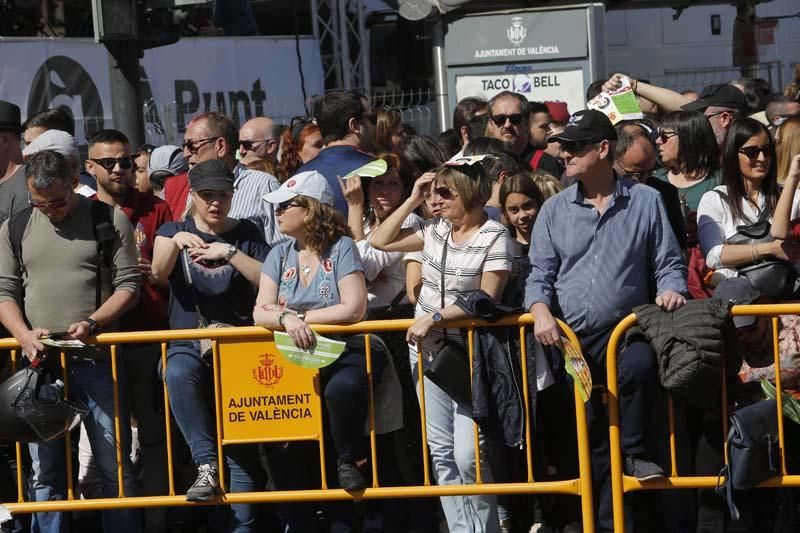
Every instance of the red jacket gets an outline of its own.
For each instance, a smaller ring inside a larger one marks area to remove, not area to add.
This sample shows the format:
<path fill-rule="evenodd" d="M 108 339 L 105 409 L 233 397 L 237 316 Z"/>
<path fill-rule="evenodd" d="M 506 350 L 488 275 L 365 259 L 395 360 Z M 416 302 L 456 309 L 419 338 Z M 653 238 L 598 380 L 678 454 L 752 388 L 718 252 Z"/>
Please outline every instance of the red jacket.
<path fill-rule="evenodd" d="M 173 221 L 181 221 L 186 205 L 190 188 L 188 178 L 188 172 L 176 175 L 166 180 L 164 190 L 164 194 L 166 202 L 173 215 Z"/>

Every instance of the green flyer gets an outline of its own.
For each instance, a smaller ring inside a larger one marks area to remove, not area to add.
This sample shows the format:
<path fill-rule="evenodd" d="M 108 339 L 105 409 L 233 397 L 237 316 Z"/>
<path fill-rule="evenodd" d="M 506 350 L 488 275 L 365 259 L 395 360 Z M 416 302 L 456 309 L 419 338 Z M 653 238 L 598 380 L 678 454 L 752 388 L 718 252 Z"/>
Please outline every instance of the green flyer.
<path fill-rule="evenodd" d="M 325 367 L 336 361 L 344 350 L 345 346 L 345 342 L 338 341 L 326 338 L 319 335 L 315 334 L 316 344 L 311 350 L 304 350 L 296 347 L 292 338 L 287 333 L 275 331 L 274 334 L 275 343 L 280 353 L 292 363 L 305 368 L 320 368 Z"/>

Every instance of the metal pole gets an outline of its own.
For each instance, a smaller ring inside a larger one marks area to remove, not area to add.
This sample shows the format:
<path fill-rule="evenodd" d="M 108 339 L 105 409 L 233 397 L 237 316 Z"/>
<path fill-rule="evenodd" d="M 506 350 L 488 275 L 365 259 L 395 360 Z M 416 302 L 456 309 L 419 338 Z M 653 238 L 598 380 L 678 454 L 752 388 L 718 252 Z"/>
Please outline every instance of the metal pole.
<path fill-rule="evenodd" d="M 112 112 L 114 128 L 123 132 L 129 139 L 133 150 L 137 149 L 145 141 L 143 113 L 143 101 L 141 87 L 139 82 L 140 66 L 139 60 L 140 52 L 137 40 L 125 40 L 104 43 L 111 55 L 110 64 L 110 83 L 112 107 Z"/>
<path fill-rule="evenodd" d="M 347 27 L 347 8 L 348 0 L 338 0 L 338 19 L 339 42 L 341 50 L 341 59 L 343 88 L 347 90 L 352 89 L 352 66 L 349 45 L 349 41 Z"/>
<path fill-rule="evenodd" d="M 434 79 L 435 85 L 434 89 L 437 108 L 437 115 L 439 130 L 441 132 L 451 127 L 448 100 L 447 76 L 444 45 L 444 20 L 440 16 L 433 26 L 433 33 L 432 37 L 433 53 Z"/>
<path fill-rule="evenodd" d="M 360 45 L 361 79 L 361 84 L 365 95 L 371 94 L 371 75 L 370 52 L 370 37 L 365 25 L 364 3 L 363 0 L 357 0 L 358 6 L 358 29 Z"/>

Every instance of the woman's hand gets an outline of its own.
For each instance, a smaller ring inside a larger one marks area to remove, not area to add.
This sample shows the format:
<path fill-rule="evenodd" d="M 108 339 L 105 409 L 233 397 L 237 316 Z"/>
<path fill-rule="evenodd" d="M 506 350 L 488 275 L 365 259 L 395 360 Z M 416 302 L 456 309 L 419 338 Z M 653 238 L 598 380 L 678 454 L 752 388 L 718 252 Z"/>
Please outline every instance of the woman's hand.
<path fill-rule="evenodd" d="M 227 255 L 230 248 L 229 244 L 221 242 L 213 242 L 212 244 L 204 243 L 204 247 L 189 247 L 189 256 L 194 262 L 207 261 L 218 261 L 224 259 Z"/>
<path fill-rule="evenodd" d="M 296 315 L 292 314 L 287 314 L 284 318 L 283 322 L 286 333 L 293 339 L 295 346 L 301 349 L 308 350 L 314 347 L 316 343 L 315 335 L 307 323 Z"/>
<path fill-rule="evenodd" d="M 785 240 L 777 239 L 768 244 L 771 246 L 768 254 L 778 259 L 791 262 L 795 262 L 800 260 L 800 243 L 792 240 Z"/>
<path fill-rule="evenodd" d="M 363 207 L 364 203 L 364 191 L 362 185 L 362 178 L 358 175 L 353 175 L 344 181 L 341 177 L 338 178 L 348 207 L 353 208 Z"/>
<path fill-rule="evenodd" d="M 786 177 L 787 181 L 791 180 L 795 185 L 799 179 L 800 181 L 800 154 L 797 154 L 792 158 L 789 171 Z"/>
<path fill-rule="evenodd" d="M 413 201 L 417 206 L 423 203 L 430 192 L 431 185 L 436 175 L 434 172 L 427 172 L 420 176 L 415 182 L 411 193 L 409 199 Z"/>
<path fill-rule="evenodd" d="M 629 85 L 633 85 L 631 78 L 625 75 L 620 73 L 616 73 L 608 80 L 603 84 L 602 89 L 603 92 L 613 92 L 619 89 L 623 86 L 624 81 L 623 80 L 627 79 Z"/>
<path fill-rule="evenodd" d="M 179 249 L 192 248 L 204 248 L 208 246 L 203 239 L 196 235 L 189 232 L 177 232 L 172 238 Z"/>
<path fill-rule="evenodd" d="M 408 343 L 412 343 L 418 346 L 428 334 L 433 325 L 432 313 L 424 315 L 417 318 L 408 330 L 406 339 Z"/>

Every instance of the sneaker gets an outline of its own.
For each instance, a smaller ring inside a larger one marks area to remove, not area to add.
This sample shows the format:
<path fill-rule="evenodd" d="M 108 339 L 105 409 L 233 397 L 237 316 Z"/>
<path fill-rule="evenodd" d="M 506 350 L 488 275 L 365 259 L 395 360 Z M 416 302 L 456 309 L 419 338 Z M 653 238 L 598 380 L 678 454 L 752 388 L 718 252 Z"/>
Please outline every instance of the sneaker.
<path fill-rule="evenodd" d="M 204 502 L 214 499 L 219 490 L 219 481 L 217 467 L 211 464 L 203 464 L 198 466 L 198 474 L 196 479 L 192 486 L 187 490 L 186 497 L 187 501 Z"/>
<path fill-rule="evenodd" d="M 664 477 L 664 472 L 662 468 L 651 461 L 633 456 L 626 456 L 625 461 L 625 474 L 633 477 L 640 481 L 645 481 L 662 477 Z"/>
<path fill-rule="evenodd" d="M 337 468 L 339 483 L 340 487 L 347 491 L 354 491 L 363 489 L 367 487 L 367 483 L 357 466 L 354 462 L 337 460 Z"/>

